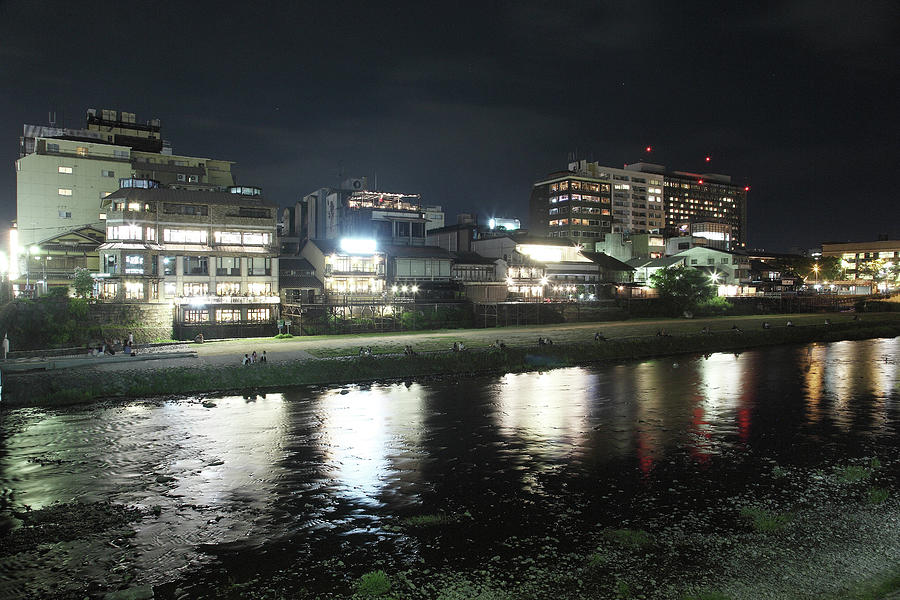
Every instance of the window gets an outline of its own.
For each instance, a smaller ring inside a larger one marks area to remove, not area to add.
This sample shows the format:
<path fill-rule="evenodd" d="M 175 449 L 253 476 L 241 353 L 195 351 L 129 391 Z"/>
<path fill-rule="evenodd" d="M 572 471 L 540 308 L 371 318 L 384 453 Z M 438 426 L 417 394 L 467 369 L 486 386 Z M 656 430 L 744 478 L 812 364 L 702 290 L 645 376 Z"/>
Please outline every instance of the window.
<path fill-rule="evenodd" d="M 270 320 L 270 308 L 249 308 L 247 311 L 247 321 L 252 322 L 265 322 Z"/>
<path fill-rule="evenodd" d="M 122 158 L 127 159 L 130 153 L 126 150 L 113 149 L 113 156 L 116 158 Z"/>
<path fill-rule="evenodd" d="M 176 256 L 164 256 L 163 259 L 163 275 L 176 275 Z"/>
<path fill-rule="evenodd" d="M 89 154 L 89 150 L 87 147 L 83 147 L 79 146 L 80 147 L 76 147 L 76 154 L 79 156 L 86 156 Z"/>
<path fill-rule="evenodd" d="M 59 166 L 58 169 L 58 173 L 63 174 L 72 174 L 73 172 L 73 168 L 68 166 Z"/>
<path fill-rule="evenodd" d="M 114 171 L 106 170 L 101 170 L 101 176 L 104 177 L 115 177 L 115 175 Z"/>
<path fill-rule="evenodd" d="M 240 309 L 228 308 L 226 309 L 216 309 L 215 314 L 215 318 L 216 322 L 239 322 L 241 319 L 241 313 Z"/>
<path fill-rule="evenodd" d="M 248 292 L 252 295 L 271 295 L 271 283 L 248 283 Z"/>
<path fill-rule="evenodd" d="M 558 191 L 559 187 L 558 184 L 554 183 L 555 184 L 551 184 L 549 189 L 551 192 L 555 192 Z"/>
<path fill-rule="evenodd" d="M 691 264 L 694 265 L 698 264 L 698 259 L 691 259 Z"/>
<path fill-rule="evenodd" d="M 566 181 L 564 181 L 559 183 L 559 190 L 568 190 L 569 187 L 569 183 Z"/>
<path fill-rule="evenodd" d="M 184 243 L 207 243 L 207 230 L 164 229 L 163 235 L 163 239 L 165 242 Z"/>
<path fill-rule="evenodd" d="M 409 237 L 410 233 L 410 224 L 407 222 L 398 222 L 396 225 L 396 232 L 397 237 Z"/>
<path fill-rule="evenodd" d="M 58 210 L 58 217 L 64 219 L 71 219 L 72 215 L 71 211 L 62 210 Z"/>
<path fill-rule="evenodd" d="M 176 282 L 164 282 L 164 292 L 166 297 L 174 297 L 176 294 Z"/>
<path fill-rule="evenodd" d="M 243 233 L 243 244 L 248 245 L 267 245 L 269 242 L 269 233 Z"/>
<path fill-rule="evenodd" d="M 113 298 L 117 297 L 118 293 L 118 283 L 105 281 L 102 285 L 100 290 L 101 298 Z"/>
<path fill-rule="evenodd" d="M 191 282 L 183 284 L 183 295 L 187 297 L 200 296 L 204 296 L 208 294 L 208 283 L 204 282 Z"/>
<path fill-rule="evenodd" d="M 241 292 L 241 286 L 240 282 L 218 282 L 216 285 L 216 294 L 220 296 L 224 296 L 239 295 Z"/>
<path fill-rule="evenodd" d="M 184 182 L 186 181 L 186 177 L 185 174 L 178 173 L 180 174 L 176 174 L 176 180 L 179 182 Z"/>
<path fill-rule="evenodd" d="M 241 276 L 241 261 L 240 257 L 216 257 L 216 276 Z"/>
<path fill-rule="evenodd" d="M 144 299 L 144 287 L 142 282 L 125 282 L 125 300 L 140 300 Z"/>
<path fill-rule="evenodd" d="M 144 257 L 141 255 L 125 255 L 125 274 L 143 274 L 144 270 Z M 127 285 L 126 290 L 127 292 Z"/>
<path fill-rule="evenodd" d="M 715 263 L 715 259 L 713 258 L 708 258 L 707 260 L 707 264 L 710 265 L 714 265 Z"/>
<path fill-rule="evenodd" d="M 59 144 L 55 143 L 47 143 L 46 146 L 46 151 L 49 152 L 57 153 L 60 151 Z"/>
<path fill-rule="evenodd" d="M 103 264 L 103 272 L 110 274 L 114 274 L 118 273 L 117 257 L 114 255 L 106 255 Z"/>
<path fill-rule="evenodd" d="M 183 275 L 187 276 L 192 275 L 209 275 L 208 263 L 209 259 L 205 256 L 199 257 L 194 257 L 186 256 L 183 260 Z"/>
<path fill-rule="evenodd" d="M 121 225 L 119 226 L 107 226 L 107 240 L 141 240 L 141 227 L 134 225 Z"/>
<path fill-rule="evenodd" d="M 209 322 L 210 318 L 209 311 L 208 309 L 184 309 L 184 323 L 204 323 Z"/>
<path fill-rule="evenodd" d="M 269 209 L 259 208 L 244 207 L 240 207 L 238 212 L 238 216 L 242 217 L 257 218 L 270 218 L 270 213 Z"/>
<path fill-rule="evenodd" d="M 72 196 L 73 193 L 72 189 L 66 188 L 58 188 L 58 195 L 63 196 Z"/>
<path fill-rule="evenodd" d="M 729 260 L 727 257 L 725 257 L 721 259 L 721 263 L 724 264 L 728 264 Z"/>
<path fill-rule="evenodd" d="M 154 227 L 146 227 L 146 237 L 145 239 L 149 241 L 155 241 L 157 238 L 156 233 L 156 228 Z"/>
<path fill-rule="evenodd" d="M 231 245 L 240 245 L 242 241 L 241 232 L 221 231 L 223 232 L 216 231 L 214 234 L 215 243 Z"/>
<path fill-rule="evenodd" d="M 170 203 L 163 203 L 163 212 L 169 214 L 197 215 L 204 216 L 208 215 L 208 206 L 206 205 L 178 204 Z"/>
<path fill-rule="evenodd" d="M 141 204 L 138 202 L 129 202 L 128 204 L 127 202 L 126 210 L 134 212 L 139 212 L 141 209 Z"/>
<path fill-rule="evenodd" d="M 198 183 L 199 179 L 197 175 L 189 175 L 188 178 L 188 182 L 191 183 Z"/>
<path fill-rule="evenodd" d="M 263 257 L 248 257 L 248 275 L 271 275 L 271 259 Z"/>

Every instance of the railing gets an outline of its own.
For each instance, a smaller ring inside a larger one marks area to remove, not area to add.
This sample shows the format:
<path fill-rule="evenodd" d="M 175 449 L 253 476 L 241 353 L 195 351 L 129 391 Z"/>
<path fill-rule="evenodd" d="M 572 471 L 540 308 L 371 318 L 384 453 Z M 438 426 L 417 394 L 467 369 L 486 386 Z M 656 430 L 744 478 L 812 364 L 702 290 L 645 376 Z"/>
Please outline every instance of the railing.
<path fill-rule="evenodd" d="M 178 304 L 276 304 L 280 303 L 280 298 L 277 296 L 178 296 L 173 299 Z"/>

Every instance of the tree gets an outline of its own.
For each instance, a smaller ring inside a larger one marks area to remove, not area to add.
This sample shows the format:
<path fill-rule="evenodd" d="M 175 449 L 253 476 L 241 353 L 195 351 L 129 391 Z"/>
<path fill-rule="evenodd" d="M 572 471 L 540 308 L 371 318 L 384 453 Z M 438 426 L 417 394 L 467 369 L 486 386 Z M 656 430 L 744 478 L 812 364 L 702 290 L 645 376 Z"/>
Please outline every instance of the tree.
<path fill-rule="evenodd" d="M 694 308 L 698 303 L 712 297 L 715 289 L 710 279 L 701 271 L 680 265 L 664 268 L 656 271 L 650 277 L 651 286 L 657 290 L 660 297 L 672 308 L 672 312 L 679 315 Z"/>
<path fill-rule="evenodd" d="M 75 271 L 74 284 L 75 294 L 81 298 L 87 298 L 92 295 L 94 282 L 90 272 L 87 268 L 77 267 Z"/>

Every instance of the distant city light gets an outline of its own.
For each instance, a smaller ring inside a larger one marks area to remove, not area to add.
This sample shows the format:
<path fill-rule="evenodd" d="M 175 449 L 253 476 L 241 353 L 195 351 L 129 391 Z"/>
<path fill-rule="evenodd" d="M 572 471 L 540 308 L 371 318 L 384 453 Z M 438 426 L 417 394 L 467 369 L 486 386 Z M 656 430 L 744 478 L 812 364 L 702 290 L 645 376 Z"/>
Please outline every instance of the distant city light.
<path fill-rule="evenodd" d="M 703 179 L 699 179 L 698 183 L 701 184 L 703 184 Z"/>
<path fill-rule="evenodd" d="M 710 162 L 711 161 L 711 157 L 710 156 L 706 156 L 705 159 L 706 162 Z"/>
<path fill-rule="evenodd" d="M 649 153 L 650 152 L 652 151 L 652 147 L 650 146 L 646 146 L 645 151 Z"/>
<path fill-rule="evenodd" d="M 745 186 L 744 189 L 745 192 L 750 190 L 750 186 Z"/>

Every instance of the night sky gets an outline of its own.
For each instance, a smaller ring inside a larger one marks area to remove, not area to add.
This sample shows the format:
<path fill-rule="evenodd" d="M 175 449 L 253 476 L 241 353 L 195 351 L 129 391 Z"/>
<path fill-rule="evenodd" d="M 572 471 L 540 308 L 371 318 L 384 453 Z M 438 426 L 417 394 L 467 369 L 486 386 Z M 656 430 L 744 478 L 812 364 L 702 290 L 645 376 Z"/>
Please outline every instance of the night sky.
<path fill-rule="evenodd" d="M 526 219 L 531 184 L 548 172 L 565 168 L 570 153 L 616 167 L 642 158 L 644 146 L 653 145 L 651 160 L 679 170 L 720 172 L 750 186 L 750 245 L 775 250 L 812 246 L 824 241 L 869 240 L 881 233 L 900 236 L 896 165 L 900 162 L 900 77 L 900 6 L 895 1 L 875 2 L 597 2 L 348 3 L 331 1 L 287 8 L 264 2 L 60 2 L 0 0 L 0 175 L 0 220 L 15 218 L 15 162 L 22 123 L 46 124 L 48 110 L 56 111 L 59 126 L 82 127 L 86 107 L 134 111 L 140 121 L 158 117 L 176 153 L 234 160 L 239 183 L 263 186 L 266 196 L 286 206 L 316 188 L 336 184 L 339 176 L 377 175 L 380 190 L 421 193 L 424 203 L 444 205 L 451 224 L 460 210 Z"/>

